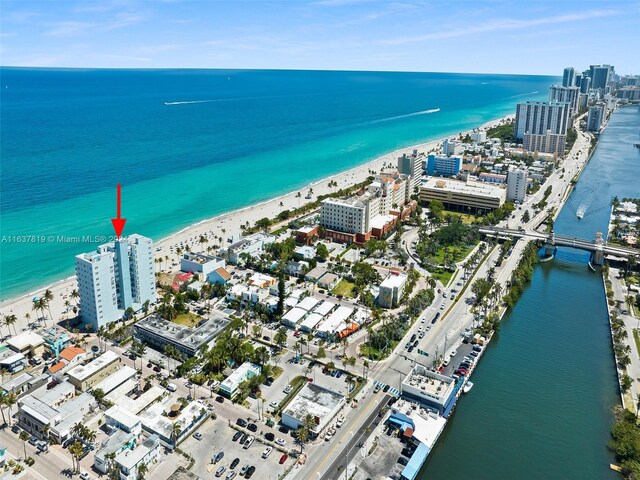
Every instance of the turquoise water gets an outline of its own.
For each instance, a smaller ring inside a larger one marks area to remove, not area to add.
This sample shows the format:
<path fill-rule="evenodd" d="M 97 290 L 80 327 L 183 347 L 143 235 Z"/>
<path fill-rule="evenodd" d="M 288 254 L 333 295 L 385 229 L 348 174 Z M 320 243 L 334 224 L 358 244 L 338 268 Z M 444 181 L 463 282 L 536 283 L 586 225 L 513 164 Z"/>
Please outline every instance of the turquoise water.
<path fill-rule="evenodd" d="M 111 235 L 110 218 L 115 217 L 115 184 L 122 183 L 124 217 L 128 218 L 125 233 L 137 232 L 158 239 L 198 221 L 288 192 L 321 178 L 375 158 L 394 149 L 465 130 L 514 111 L 516 101 L 542 99 L 555 77 L 413 73 L 205 70 L 86 70 L 1 68 L 0 105 L 2 174 L 0 180 L 1 233 L 5 240 L 0 245 L 0 299 L 5 300 L 73 273 L 73 255 L 93 249 L 93 245 L 50 241 L 49 236 Z M 14 235 L 44 236 L 46 243 L 14 244 L 7 240 Z M 423 113 L 439 107 L 439 113 Z"/>
<path fill-rule="evenodd" d="M 615 479 L 620 477 L 608 468 L 614 458 L 606 447 L 612 420 L 611 409 L 619 400 L 616 376 L 601 276 L 587 269 L 588 253 L 561 247 L 555 261 L 537 265 L 531 283 L 513 310 L 505 316 L 499 332 L 489 347 L 473 378 L 474 388 L 459 404 L 452 420 L 418 477 L 419 480 L 519 478 L 524 479 Z M 628 171 L 635 171 L 640 155 L 633 146 L 640 130 L 640 108 L 618 109 L 610 122 L 590 162 L 555 225 L 557 233 L 592 238 L 596 231 L 606 231 L 611 196 L 638 196 L 637 179 Z M 578 221 L 574 212 L 582 204 L 588 206 L 584 218 Z"/>

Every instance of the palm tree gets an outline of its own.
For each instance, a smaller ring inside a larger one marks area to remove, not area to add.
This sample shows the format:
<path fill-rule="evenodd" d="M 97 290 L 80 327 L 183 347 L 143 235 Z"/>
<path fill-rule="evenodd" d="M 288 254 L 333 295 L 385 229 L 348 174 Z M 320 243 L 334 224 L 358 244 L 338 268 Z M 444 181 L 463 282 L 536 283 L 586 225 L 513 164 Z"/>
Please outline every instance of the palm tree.
<path fill-rule="evenodd" d="M 300 453 L 302 453 L 305 443 L 308 442 L 309 438 L 309 431 L 304 426 L 300 426 L 296 431 L 296 442 L 300 447 Z"/>
<path fill-rule="evenodd" d="M 12 411 L 12 407 L 16 404 L 18 399 L 16 395 L 14 393 L 11 393 L 4 395 L 2 399 L 2 403 L 7 406 L 9 417 L 9 425 L 11 425 Z"/>
<path fill-rule="evenodd" d="M 145 476 L 148 471 L 148 468 L 146 463 L 143 462 L 138 465 L 137 472 L 137 480 L 144 480 Z"/>
<path fill-rule="evenodd" d="M 182 428 L 180 424 L 176 422 L 173 423 L 171 430 L 171 440 L 175 449 L 177 441 L 181 433 L 182 429 Z"/>
<path fill-rule="evenodd" d="M 10 328 L 13 324 L 14 331 L 14 334 L 17 335 L 16 329 L 15 328 L 15 324 L 17 321 L 17 316 L 14 314 L 10 314 L 12 315 L 5 316 L 4 321 L 5 325 L 7 325 L 10 334 Z"/>
<path fill-rule="evenodd" d="M 73 466 L 75 473 L 79 472 L 80 468 L 80 463 L 79 465 L 80 458 L 83 452 L 83 446 L 81 442 L 75 441 L 69 448 L 69 452 L 72 456 L 72 460 L 74 460 Z"/>
<path fill-rule="evenodd" d="M 43 297 L 46 302 L 46 308 L 47 308 L 49 312 L 49 316 L 53 322 L 53 319 L 50 308 L 50 303 L 54 300 L 54 296 L 51 290 L 49 289 L 48 289 L 44 292 Z M 45 320 L 45 324 L 46 326 L 46 322 Z"/>
<path fill-rule="evenodd" d="M 23 431 L 20 432 L 19 437 L 23 444 L 24 457 L 25 459 L 27 458 L 26 447 L 26 442 L 30 437 L 29 433 L 23 430 Z"/>

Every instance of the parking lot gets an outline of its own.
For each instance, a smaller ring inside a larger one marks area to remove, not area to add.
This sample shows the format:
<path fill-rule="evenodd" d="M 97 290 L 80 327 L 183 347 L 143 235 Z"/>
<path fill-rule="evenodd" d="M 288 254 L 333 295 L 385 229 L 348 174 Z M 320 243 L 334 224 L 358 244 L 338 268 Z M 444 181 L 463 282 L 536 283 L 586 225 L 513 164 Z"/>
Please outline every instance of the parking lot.
<path fill-rule="evenodd" d="M 192 436 L 185 440 L 180 446 L 182 450 L 190 453 L 196 461 L 191 470 L 201 478 L 215 478 L 217 469 L 222 466 L 226 467 L 220 478 L 227 478 L 228 473 L 232 470 L 230 467 L 235 458 L 239 460 L 233 470 L 237 472 L 236 478 L 244 478 L 239 476 L 242 468 L 246 465 L 254 466 L 256 471 L 251 477 L 258 479 L 277 479 L 291 463 L 293 459 L 289 457 L 284 464 L 278 464 L 283 454 L 275 448 L 266 459 L 262 458 L 262 454 L 266 446 L 258 440 L 260 436 L 256 434 L 256 439 L 248 449 L 244 449 L 239 440 L 233 441 L 234 434 L 238 431 L 229 426 L 225 420 L 219 419 L 209 419 L 198 430 L 202 437 L 199 441 Z M 216 464 L 212 463 L 212 459 L 220 452 L 224 452 L 224 456 Z M 290 436 L 287 447 L 292 446 Z"/>

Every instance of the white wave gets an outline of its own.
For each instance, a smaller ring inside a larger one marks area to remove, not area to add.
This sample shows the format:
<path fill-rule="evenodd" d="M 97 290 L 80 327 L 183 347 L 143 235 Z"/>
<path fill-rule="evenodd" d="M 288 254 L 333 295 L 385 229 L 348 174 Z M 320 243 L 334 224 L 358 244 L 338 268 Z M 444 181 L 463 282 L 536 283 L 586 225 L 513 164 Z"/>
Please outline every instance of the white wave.
<path fill-rule="evenodd" d="M 394 116 L 372 121 L 366 124 L 375 124 L 405 118 L 415 116 L 435 113 L 440 112 L 440 108 L 431 109 L 420 111 L 414 112 L 406 114 Z"/>
<path fill-rule="evenodd" d="M 538 91 L 533 91 L 527 93 L 519 94 L 508 97 L 509 99 L 522 97 L 527 96 L 528 96 L 539 93 Z"/>

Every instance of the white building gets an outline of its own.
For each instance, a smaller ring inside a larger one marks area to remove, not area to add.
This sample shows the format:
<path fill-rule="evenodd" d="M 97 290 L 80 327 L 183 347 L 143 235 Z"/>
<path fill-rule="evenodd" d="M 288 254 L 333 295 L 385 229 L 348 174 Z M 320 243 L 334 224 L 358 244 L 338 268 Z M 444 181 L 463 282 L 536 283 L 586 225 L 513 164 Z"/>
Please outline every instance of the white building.
<path fill-rule="evenodd" d="M 148 301 L 152 303 L 156 301 L 153 247 L 151 239 L 136 234 L 128 236 L 125 240 L 119 240 L 112 244 L 101 245 L 93 252 L 77 255 L 75 261 L 82 320 L 92 326 L 94 332 L 102 326 L 121 318 L 126 309 L 131 307 L 136 311 L 142 309 L 144 303 Z"/>
<path fill-rule="evenodd" d="M 397 305 L 402 295 L 402 290 L 407 280 L 407 275 L 403 273 L 391 272 L 380 285 L 378 300 L 378 304 L 382 307 L 387 308 L 392 308 Z"/>
<path fill-rule="evenodd" d="M 551 134 L 561 135 L 565 135 L 570 124 L 571 114 L 571 104 L 564 102 L 530 102 L 518 103 L 516 109 L 515 128 L 514 135 L 516 139 L 522 140 L 526 133 L 534 135 L 545 135 L 549 130 Z"/>
<path fill-rule="evenodd" d="M 476 143 L 482 143 L 487 141 L 487 135 L 486 131 L 479 131 L 477 132 L 472 132 L 470 135 L 472 141 Z"/>
<path fill-rule="evenodd" d="M 416 364 L 407 376 L 402 383 L 402 396 L 415 400 L 437 411 L 441 414 L 447 409 L 452 401 L 455 401 L 455 394 L 456 380 L 452 377 L 439 374 L 431 371 L 420 364 Z"/>
<path fill-rule="evenodd" d="M 206 279 L 209 275 L 211 273 L 219 268 L 224 268 L 226 264 L 224 258 L 198 253 L 188 252 L 183 254 L 180 266 L 182 272 L 189 272 L 202 274 L 201 279 Z"/>
<path fill-rule="evenodd" d="M 527 181 L 527 173 L 526 169 L 514 167 L 513 166 L 509 168 L 507 175 L 507 200 L 520 203 L 524 201 L 526 193 Z"/>
<path fill-rule="evenodd" d="M 353 234 L 364 234 L 369 231 L 370 216 L 370 197 L 352 197 L 347 199 L 329 198 L 322 201 L 320 224 L 325 228 L 336 231 Z"/>
<path fill-rule="evenodd" d="M 575 86 L 563 86 L 555 85 L 550 87 L 549 96 L 549 102 L 565 102 L 571 104 L 570 113 L 572 116 L 577 114 L 578 110 L 578 102 L 580 94 L 580 89 Z"/>
<path fill-rule="evenodd" d="M 142 422 L 140 417 L 131 413 L 130 411 L 118 405 L 114 405 L 105 412 L 105 423 L 109 426 L 123 431 L 127 433 L 131 433 L 138 435 L 142 430 Z"/>
<path fill-rule="evenodd" d="M 242 239 L 234 243 L 226 248 L 220 249 L 220 253 L 231 264 L 236 265 L 243 262 L 242 261 L 243 254 L 253 257 L 258 257 L 263 251 L 265 246 L 275 241 L 275 236 L 262 233 L 257 233 Z"/>
<path fill-rule="evenodd" d="M 411 155 L 404 154 L 398 158 L 398 164 L 397 168 L 399 173 L 406 175 L 410 178 L 409 184 L 409 189 L 410 195 L 416 193 L 419 188 L 421 178 L 423 174 L 423 170 L 424 154 L 419 154 L 417 150 L 413 150 Z"/>
<path fill-rule="evenodd" d="M 281 319 L 282 324 L 287 326 L 291 328 L 296 328 L 298 324 L 304 317 L 308 311 L 301 308 L 295 307 L 282 316 L 282 321 Z"/>
<path fill-rule="evenodd" d="M 138 480 L 138 469 L 141 464 L 149 465 L 156 462 L 160 453 L 160 443 L 158 435 L 151 435 L 140 444 L 131 449 L 125 449 L 116 454 L 114 461 L 120 472 L 120 480 Z"/>
<path fill-rule="evenodd" d="M 233 398 L 237 392 L 238 386 L 243 382 L 255 376 L 259 375 L 261 371 L 260 366 L 249 362 L 245 362 L 223 381 L 219 387 L 221 393 L 229 398 Z"/>
<path fill-rule="evenodd" d="M 338 393 L 314 383 L 308 382 L 303 387 L 285 409 L 282 413 L 281 423 L 291 429 L 297 429 L 303 422 L 306 415 L 312 415 L 315 421 L 315 426 L 310 430 L 316 435 L 320 433 L 333 419 L 345 403 L 345 397 Z"/>
<path fill-rule="evenodd" d="M 483 182 L 468 182 L 446 179 L 429 179 L 423 183 L 420 193 L 420 200 L 423 202 L 429 202 L 433 200 L 439 200 L 448 208 L 458 211 L 464 212 L 481 210 L 486 211 L 493 210 L 503 205 L 506 198 L 506 189 Z"/>
<path fill-rule="evenodd" d="M 453 139 L 445 139 L 443 142 L 443 154 L 447 156 L 455 155 L 459 155 L 463 153 L 465 149 L 465 145 L 461 141 Z"/>

